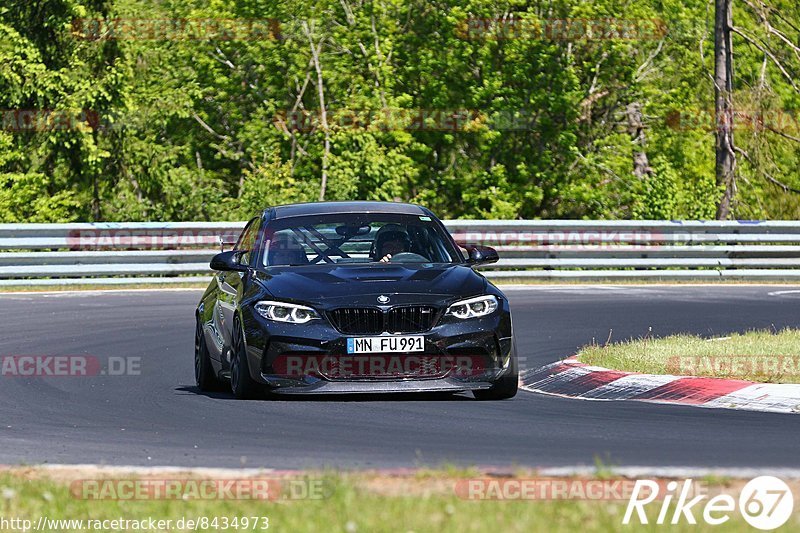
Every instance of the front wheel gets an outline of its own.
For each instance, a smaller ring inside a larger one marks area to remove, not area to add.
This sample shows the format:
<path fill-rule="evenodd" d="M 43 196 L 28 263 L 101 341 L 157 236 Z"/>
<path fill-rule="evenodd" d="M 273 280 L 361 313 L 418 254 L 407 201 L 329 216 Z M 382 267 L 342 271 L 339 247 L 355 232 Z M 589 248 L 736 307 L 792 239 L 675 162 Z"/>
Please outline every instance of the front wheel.
<path fill-rule="evenodd" d="M 259 385 L 255 382 L 251 376 L 247 359 L 246 348 L 243 333 L 238 323 L 234 324 L 233 350 L 233 355 L 231 363 L 231 389 L 234 395 L 238 399 L 251 399 L 256 397 L 259 391 Z"/>
<path fill-rule="evenodd" d="M 511 360 L 508 371 L 497 381 L 489 389 L 472 391 L 476 400 L 501 400 L 513 398 L 517 394 L 519 381 L 519 374 L 516 347 L 513 348 L 511 356 Z"/>
<path fill-rule="evenodd" d="M 200 321 L 198 319 L 196 329 L 194 351 L 194 367 L 196 384 L 199 389 L 204 392 L 219 390 L 220 383 L 215 374 L 210 360 L 210 356 L 205 341 L 205 339 Z"/>

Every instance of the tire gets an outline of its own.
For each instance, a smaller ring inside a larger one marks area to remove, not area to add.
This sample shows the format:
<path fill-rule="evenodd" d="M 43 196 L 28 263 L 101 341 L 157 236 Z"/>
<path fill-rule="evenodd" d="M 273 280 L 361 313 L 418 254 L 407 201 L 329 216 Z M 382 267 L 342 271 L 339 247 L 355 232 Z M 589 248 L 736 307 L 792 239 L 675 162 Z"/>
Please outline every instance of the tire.
<path fill-rule="evenodd" d="M 472 391 L 476 400 L 486 401 L 499 400 L 503 400 L 512 398 L 517 394 L 519 379 L 518 362 L 515 345 L 511 355 L 511 361 L 509 371 L 505 374 L 488 389 Z"/>
<path fill-rule="evenodd" d="M 233 356 L 231 362 L 231 389 L 234 395 L 238 399 L 251 399 L 256 398 L 260 391 L 260 386 L 255 382 L 251 376 L 247 359 L 245 343 L 242 331 L 237 321 L 234 325 L 233 348 Z"/>
<path fill-rule="evenodd" d="M 198 319 L 196 326 L 195 340 L 194 363 L 195 379 L 197 387 L 204 392 L 219 390 L 221 384 L 215 375 L 203 334 L 201 326 Z"/>

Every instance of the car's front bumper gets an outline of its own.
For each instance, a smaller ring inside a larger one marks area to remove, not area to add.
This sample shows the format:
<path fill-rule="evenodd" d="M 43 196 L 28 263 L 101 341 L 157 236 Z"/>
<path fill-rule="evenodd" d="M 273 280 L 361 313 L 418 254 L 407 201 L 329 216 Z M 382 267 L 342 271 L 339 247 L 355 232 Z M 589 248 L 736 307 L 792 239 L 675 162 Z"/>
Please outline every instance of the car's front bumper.
<path fill-rule="evenodd" d="M 352 379 L 327 379 L 321 376 L 314 375 L 288 376 L 284 374 L 261 374 L 260 378 L 274 393 L 289 394 L 338 394 L 361 393 L 400 393 L 423 392 L 456 392 L 489 389 L 497 379 L 512 371 L 512 358 L 517 356 L 512 351 L 503 366 L 484 369 L 474 375 L 461 376 L 456 373 L 437 377 L 416 378 L 412 377 L 378 378 L 361 377 Z"/>
<path fill-rule="evenodd" d="M 449 392 L 488 389 L 497 380 L 510 371 L 510 361 L 514 356 L 510 312 L 505 299 L 500 309 L 488 317 L 463 320 L 446 317 L 442 319 L 429 331 L 417 334 L 425 336 L 424 351 L 407 354 L 375 354 L 371 356 L 358 356 L 347 354 L 347 339 L 358 335 L 346 335 L 339 332 L 323 318 L 302 325 L 276 323 L 257 316 L 245 321 L 249 361 L 252 377 L 276 393 L 299 394 L 438 392 Z M 285 358 L 343 361 L 357 357 L 414 357 L 439 359 L 442 368 L 454 360 L 466 361 L 473 366 L 471 372 L 460 369 L 436 372 L 426 375 L 373 375 L 367 374 L 331 376 L 325 373 L 286 372 Z"/>

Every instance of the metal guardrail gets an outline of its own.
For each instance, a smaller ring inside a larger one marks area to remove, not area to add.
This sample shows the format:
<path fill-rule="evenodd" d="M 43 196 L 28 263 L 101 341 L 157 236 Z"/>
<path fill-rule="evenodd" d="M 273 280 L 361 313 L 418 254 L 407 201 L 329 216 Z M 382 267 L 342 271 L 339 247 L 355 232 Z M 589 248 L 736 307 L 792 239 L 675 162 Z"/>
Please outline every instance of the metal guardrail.
<path fill-rule="evenodd" d="M 458 242 L 494 246 L 502 256 L 500 262 L 480 268 L 490 278 L 523 279 L 702 279 L 800 280 L 800 221 L 737 222 L 703 221 L 578 221 L 572 220 L 508 221 L 450 220 L 445 223 Z M 219 240 L 234 241 L 245 223 L 188 223 L 0 224 L 0 285 L 174 283 L 209 280 L 209 260 L 219 249 Z"/>

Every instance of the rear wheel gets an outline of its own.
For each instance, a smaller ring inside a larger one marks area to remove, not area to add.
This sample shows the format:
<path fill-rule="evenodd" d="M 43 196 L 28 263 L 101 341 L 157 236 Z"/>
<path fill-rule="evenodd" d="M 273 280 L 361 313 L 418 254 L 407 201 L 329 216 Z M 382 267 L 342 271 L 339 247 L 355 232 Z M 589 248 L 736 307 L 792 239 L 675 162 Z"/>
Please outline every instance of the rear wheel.
<path fill-rule="evenodd" d="M 516 394 L 518 389 L 519 375 L 516 347 L 514 346 L 512 353 L 508 371 L 497 381 L 489 389 L 473 391 L 473 396 L 478 400 L 501 400 L 513 398 Z"/>
<path fill-rule="evenodd" d="M 235 397 L 239 399 L 250 399 L 255 398 L 260 391 L 259 385 L 255 382 L 251 376 L 247 359 L 246 350 L 243 333 L 238 323 L 235 323 L 233 341 L 233 356 L 231 362 L 231 389 Z"/>
<path fill-rule="evenodd" d="M 211 391 L 219 389 L 220 384 L 214 372 L 200 322 L 198 320 L 196 326 L 194 353 L 194 366 L 196 385 L 202 392 Z"/>

